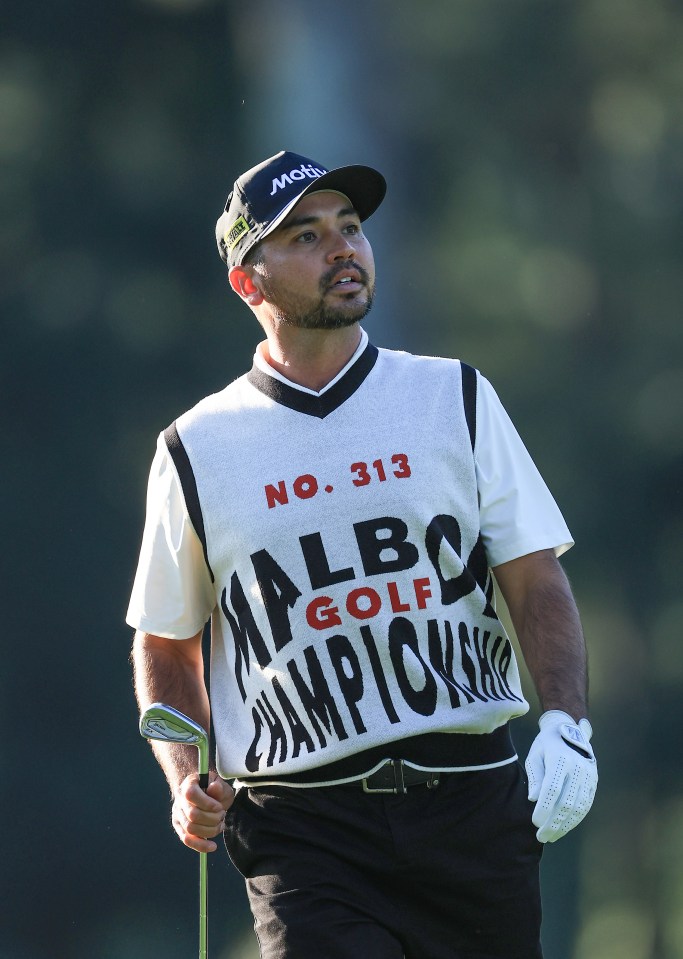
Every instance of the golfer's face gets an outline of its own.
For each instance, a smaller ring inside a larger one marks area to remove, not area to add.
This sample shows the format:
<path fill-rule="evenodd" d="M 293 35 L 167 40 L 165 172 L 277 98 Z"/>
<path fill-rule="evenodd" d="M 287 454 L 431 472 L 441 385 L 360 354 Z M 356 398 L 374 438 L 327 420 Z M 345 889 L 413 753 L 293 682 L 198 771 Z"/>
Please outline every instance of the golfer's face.
<path fill-rule="evenodd" d="M 262 264 L 259 272 L 259 283 L 265 298 L 286 323 L 311 328 L 332 328 L 350 325 L 359 320 L 367 313 L 373 298 L 375 279 L 374 259 L 370 245 L 363 232 L 358 215 L 347 198 L 337 193 L 326 191 L 307 195 L 293 210 L 278 229 L 262 242 Z"/>

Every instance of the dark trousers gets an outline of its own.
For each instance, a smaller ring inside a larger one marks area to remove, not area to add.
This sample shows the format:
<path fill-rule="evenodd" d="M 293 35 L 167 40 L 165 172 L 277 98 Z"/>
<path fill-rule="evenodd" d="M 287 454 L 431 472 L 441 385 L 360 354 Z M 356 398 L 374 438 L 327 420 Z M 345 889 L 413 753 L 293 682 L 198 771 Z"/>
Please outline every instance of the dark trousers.
<path fill-rule="evenodd" d="M 541 959 L 539 867 L 542 846 L 536 841 L 524 771 L 517 761 L 496 769 L 444 775 L 438 788 L 411 786 L 405 795 L 366 795 L 358 785 L 308 789 L 269 786 L 240 790 L 226 820 L 225 842 L 232 861 L 244 877 L 263 959 Z"/>

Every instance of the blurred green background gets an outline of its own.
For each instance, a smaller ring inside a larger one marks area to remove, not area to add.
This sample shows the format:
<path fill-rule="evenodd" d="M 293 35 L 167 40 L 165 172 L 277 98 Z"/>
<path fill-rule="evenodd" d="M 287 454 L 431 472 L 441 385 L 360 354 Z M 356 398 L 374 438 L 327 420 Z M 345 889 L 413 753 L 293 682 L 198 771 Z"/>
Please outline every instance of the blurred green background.
<path fill-rule="evenodd" d="M 101 0 L 4 0 L 0 45 L 0 250 L 4 643 L 0 682 L 2 841 L 0 958 L 14 959 L 178 959 L 196 954 L 196 858 L 173 837 L 164 781 L 137 731 L 124 618 L 142 528 L 146 477 L 157 433 L 185 408 L 248 369 L 260 329 L 229 289 L 214 244 L 213 225 L 237 173 L 285 147 L 330 166 L 359 161 L 378 166 L 390 181 L 387 202 L 368 225 L 379 267 L 378 302 L 366 324 L 376 344 L 462 358 L 490 376 L 566 514 L 578 544 L 565 561 L 582 610 L 591 655 L 592 715 L 602 783 L 587 822 L 543 855 L 546 959 L 678 959 L 683 956 L 683 858 L 681 580 L 683 428 L 683 7 L 672 0 L 350 0 L 342 5 L 299 0 Z M 218 959 L 254 959 L 256 951 L 241 883 L 221 851 L 210 862 L 210 954 Z M 516 724 L 520 754 L 535 734 L 534 714 Z"/>

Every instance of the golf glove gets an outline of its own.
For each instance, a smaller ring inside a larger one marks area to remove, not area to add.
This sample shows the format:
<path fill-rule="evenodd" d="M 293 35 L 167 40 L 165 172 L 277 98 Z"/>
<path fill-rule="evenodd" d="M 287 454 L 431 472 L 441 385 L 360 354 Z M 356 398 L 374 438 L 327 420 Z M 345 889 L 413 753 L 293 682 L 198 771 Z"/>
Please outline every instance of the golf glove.
<path fill-rule="evenodd" d="M 538 827 L 537 838 L 540 842 L 553 842 L 565 835 L 583 819 L 591 807 L 597 787 L 598 776 L 596 760 L 590 742 L 592 727 L 587 719 L 581 719 L 577 725 L 565 711 L 551 710 L 544 713 L 539 720 L 540 731 L 531 746 L 525 765 L 529 783 L 528 798 L 536 803 L 531 820 Z"/>

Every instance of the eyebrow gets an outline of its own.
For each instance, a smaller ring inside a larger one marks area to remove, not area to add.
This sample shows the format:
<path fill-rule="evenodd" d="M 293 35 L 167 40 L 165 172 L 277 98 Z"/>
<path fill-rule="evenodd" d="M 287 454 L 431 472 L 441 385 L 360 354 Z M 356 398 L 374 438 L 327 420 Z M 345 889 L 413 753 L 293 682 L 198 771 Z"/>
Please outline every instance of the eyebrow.
<path fill-rule="evenodd" d="M 280 226 L 281 230 L 286 231 L 319 222 L 323 218 L 314 216 L 297 216 L 299 217 L 288 218 L 287 221 Z M 341 209 L 337 214 L 337 219 L 342 219 L 352 215 L 358 216 L 356 209 L 351 206 Z"/>

